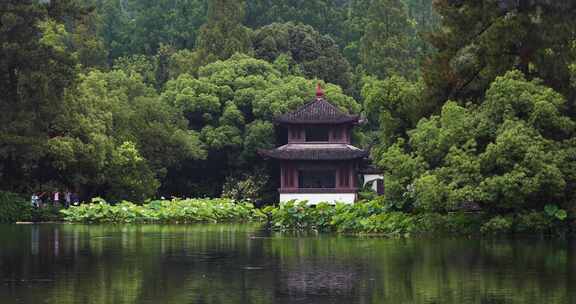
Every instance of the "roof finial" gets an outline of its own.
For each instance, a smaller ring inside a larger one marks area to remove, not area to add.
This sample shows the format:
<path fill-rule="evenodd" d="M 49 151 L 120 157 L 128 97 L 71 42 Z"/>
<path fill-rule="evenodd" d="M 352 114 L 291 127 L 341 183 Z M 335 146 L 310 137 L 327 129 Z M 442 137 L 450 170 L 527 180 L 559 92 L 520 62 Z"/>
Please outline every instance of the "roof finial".
<path fill-rule="evenodd" d="M 316 99 L 323 99 L 324 97 L 324 90 L 323 90 L 321 85 L 320 82 L 318 82 L 316 90 Z"/>

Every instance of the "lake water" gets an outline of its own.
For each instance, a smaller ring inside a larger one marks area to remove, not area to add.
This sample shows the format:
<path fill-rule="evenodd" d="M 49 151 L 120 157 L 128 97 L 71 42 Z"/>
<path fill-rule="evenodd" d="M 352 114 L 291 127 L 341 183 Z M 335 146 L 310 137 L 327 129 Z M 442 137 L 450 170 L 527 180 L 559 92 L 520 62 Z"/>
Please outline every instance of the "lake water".
<path fill-rule="evenodd" d="M 0 225 L 0 304 L 21 303 L 192 303 L 196 304 L 253 303 L 492 303 L 576 303 L 576 242 L 563 240 L 518 239 L 513 240 L 451 239 L 394 239 L 319 235 L 298 236 L 267 233 L 255 225 L 191 225 L 187 226 L 135 225 L 104 225 L 100 226 L 44 224 L 40 225 Z"/>

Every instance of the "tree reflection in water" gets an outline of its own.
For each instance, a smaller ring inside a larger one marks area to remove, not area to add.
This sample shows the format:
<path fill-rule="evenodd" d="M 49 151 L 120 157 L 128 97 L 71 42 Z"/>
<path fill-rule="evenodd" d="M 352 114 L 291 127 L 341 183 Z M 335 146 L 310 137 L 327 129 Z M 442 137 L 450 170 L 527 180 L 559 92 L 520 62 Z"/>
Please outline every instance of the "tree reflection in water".
<path fill-rule="evenodd" d="M 576 285 L 575 243 L 571 241 L 526 239 L 502 240 L 464 239 L 414 239 L 402 240 L 314 235 L 307 236 L 269 235 L 256 226 L 244 225 L 203 225 L 171 226 L 149 225 L 135 226 L 38 225 L 0 225 L 0 299 L 4 303 L 312 303 L 574 303 L 576 294 L 572 287 Z"/>

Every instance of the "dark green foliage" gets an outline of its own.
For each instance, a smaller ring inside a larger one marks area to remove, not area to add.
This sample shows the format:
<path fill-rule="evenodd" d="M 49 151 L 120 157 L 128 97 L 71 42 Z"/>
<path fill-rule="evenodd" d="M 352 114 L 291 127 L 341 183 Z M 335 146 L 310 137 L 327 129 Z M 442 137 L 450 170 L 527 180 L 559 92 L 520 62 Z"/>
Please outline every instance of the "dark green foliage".
<path fill-rule="evenodd" d="M 411 82 L 403 77 L 397 76 L 393 76 L 383 80 L 379 80 L 372 77 L 364 79 L 364 85 L 362 89 L 361 95 L 364 101 L 363 107 L 366 114 L 367 123 L 363 125 L 364 133 L 370 143 L 381 143 L 387 145 L 391 144 L 399 137 L 406 137 L 406 132 L 414 127 L 427 111 L 422 97 L 423 89 L 423 84 L 420 82 Z"/>
<path fill-rule="evenodd" d="M 262 59 L 272 62 L 282 55 L 287 54 L 299 71 L 308 78 L 318 78 L 328 82 L 336 84 L 346 89 L 350 87 L 351 83 L 351 67 L 341 53 L 333 39 L 328 36 L 322 35 L 309 25 L 289 23 L 275 23 L 262 27 L 255 31 L 252 40 L 255 56 Z"/>
<path fill-rule="evenodd" d="M 345 31 L 343 21 L 346 17 L 347 1 L 333 0 L 309 0 L 305 1 L 297 0 L 247 0 L 247 11 L 246 24 L 254 29 L 278 22 L 293 22 L 306 24 L 311 26 L 323 34 L 328 34 L 335 39 L 340 39 Z"/>
<path fill-rule="evenodd" d="M 269 182 L 269 177 L 267 173 L 263 168 L 258 170 L 255 170 L 253 174 L 244 174 L 241 176 L 228 176 L 222 188 L 222 198 L 227 198 L 239 201 L 247 201 L 261 204 L 263 203 L 262 196 Z"/>
<path fill-rule="evenodd" d="M 0 191 L 0 223 L 31 222 L 60 221 L 62 218 L 60 214 L 61 207 L 50 205 L 37 208 L 33 207 L 30 200 L 18 194 L 4 191 Z"/>
<path fill-rule="evenodd" d="M 14 193 L 4 191 L 0 191 L 0 223 L 13 223 L 19 221 L 29 221 L 32 217 L 32 209 L 31 202 L 19 195 Z"/>
<path fill-rule="evenodd" d="M 40 162 L 46 157 L 46 145 L 48 140 L 62 133 L 59 124 L 63 112 L 65 112 L 64 93 L 65 88 L 73 84 L 75 76 L 75 61 L 71 54 L 52 44 L 42 31 L 41 23 L 47 19 L 62 23 L 66 17 L 75 18 L 79 12 L 73 1 L 56 1 L 44 4 L 33 1 L 10 0 L 0 2 L 1 21 L 0 29 L 0 95 L 0 183 L 5 190 L 22 191 L 31 187 L 46 175 L 50 178 L 55 174 L 53 168 L 41 166 Z"/>
<path fill-rule="evenodd" d="M 137 54 L 155 55 L 162 44 L 179 48 L 193 48 L 196 44 L 198 29 L 206 20 L 207 0 L 188 0 L 184 1 L 174 0 L 81 0 L 86 6 L 94 8 L 99 17 L 99 24 L 98 31 L 110 53 L 110 59 Z"/>
<path fill-rule="evenodd" d="M 213 56 L 217 59 L 226 59 L 230 57 L 235 53 L 247 53 L 251 49 L 249 29 L 242 25 L 245 13 L 245 0 L 209 0 L 207 22 L 199 29 L 198 42 L 198 49 L 206 56 Z"/>
<path fill-rule="evenodd" d="M 423 213 L 415 216 L 415 220 L 418 231 L 424 234 L 435 235 L 440 235 L 444 234 L 453 235 L 467 235 L 480 234 L 482 225 L 485 222 L 487 217 L 483 214 L 479 213 L 470 213 L 456 212 L 447 214 L 435 213 Z"/>
<path fill-rule="evenodd" d="M 478 101 L 483 97 L 484 93 L 495 78 L 511 69 L 518 69 L 531 79 L 535 77 L 541 78 L 548 85 L 573 100 L 569 84 L 570 78 L 569 65 L 574 59 L 573 41 L 575 32 L 574 15 L 576 8 L 572 1 L 517 1 L 518 5 L 504 5 L 505 1 L 456 1 L 442 0 L 435 3 L 438 13 L 443 17 L 441 30 L 434 32 L 430 37 L 430 41 L 439 50 L 425 65 L 424 74 L 429 98 L 439 109 L 446 99 L 468 99 Z"/>
<path fill-rule="evenodd" d="M 376 0 L 371 2 L 366 15 L 365 31 L 359 43 L 359 55 L 361 64 L 368 73 L 383 78 L 395 75 L 400 75 L 411 78 L 416 76 L 417 62 L 417 40 L 415 24 L 409 20 L 404 2 L 400 0 Z"/>

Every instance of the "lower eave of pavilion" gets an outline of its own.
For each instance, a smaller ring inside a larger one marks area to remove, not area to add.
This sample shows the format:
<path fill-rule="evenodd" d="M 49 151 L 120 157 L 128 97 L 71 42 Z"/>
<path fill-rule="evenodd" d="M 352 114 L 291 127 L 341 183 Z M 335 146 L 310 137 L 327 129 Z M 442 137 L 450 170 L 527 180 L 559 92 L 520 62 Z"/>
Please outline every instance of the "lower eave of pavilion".
<path fill-rule="evenodd" d="M 337 144 L 331 143 L 327 144 L 305 143 L 296 144 L 292 143 L 270 150 L 258 150 L 259 154 L 264 157 L 281 160 L 329 160 L 333 161 L 340 160 L 350 160 L 366 158 L 368 156 L 368 152 L 348 144 Z"/>

